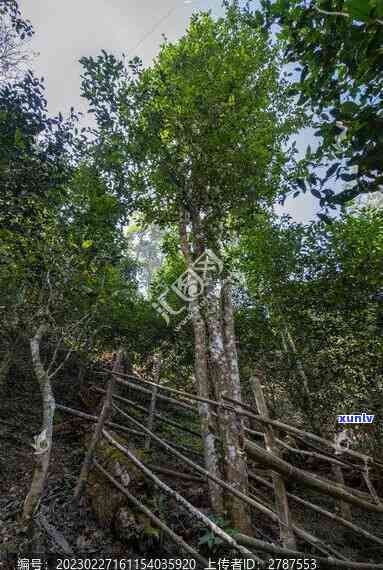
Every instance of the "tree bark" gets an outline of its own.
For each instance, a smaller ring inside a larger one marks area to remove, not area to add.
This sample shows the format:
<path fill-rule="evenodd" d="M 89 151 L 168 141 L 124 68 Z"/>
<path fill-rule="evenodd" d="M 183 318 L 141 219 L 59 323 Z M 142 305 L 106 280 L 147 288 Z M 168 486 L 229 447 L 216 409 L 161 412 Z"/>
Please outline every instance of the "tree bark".
<path fill-rule="evenodd" d="M 195 345 L 195 374 L 197 382 L 198 394 L 200 397 L 208 399 L 210 396 L 210 381 L 208 371 L 208 366 L 206 345 L 207 341 L 206 336 L 206 329 L 197 300 L 190 301 L 190 312 L 194 331 Z M 216 440 L 213 430 L 214 421 L 211 412 L 210 406 L 205 402 L 199 402 L 198 409 L 201 421 L 201 432 L 204 448 L 205 464 L 207 471 L 217 478 L 221 478 L 221 472 L 219 464 L 219 459 L 216 447 Z M 209 494 L 212 507 L 214 511 L 218 516 L 224 514 L 224 502 L 222 489 L 211 480 L 209 480 Z M 179 226 L 181 243 L 183 254 L 188 268 L 192 267 L 192 258 L 185 220 L 182 219 Z"/>
<path fill-rule="evenodd" d="M 230 313 L 230 308 L 224 306 L 229 294 L 222 295 L 223 306 L 221 306 L 221 291 L 217 294 L 220 284 L 213 280 L 208 285 L 207 300 L 207 321 L 210 343 L 210 356 L 214 369 L 213 376 L 216 384 L 215 389 L 216 399 L 222 402 L 225 396 L 234 397 L 234 394 L 240 397 L 239 376 L 235 346 L 235 339 L 233 338 L 234 328 L 229 319 Z M 242 422 L 235 412 L 223 406 L 218 408 L 218 423 L 223 447 L 225 475 L 226 481 L 233 487 L 245 494 L 248 492 L 248 483 L 246 457 L 243 444 L 244 440 Z M 225 505 L 231 522 L 234 527 L 247 534 L 251 533 L 251 522 L 250 513 L 247 505 L 237 498 L 226 494 L 225 499 Z M 224 329 L 224 314 L 226 318 L 226 326 Z"/>
<path fill-rule="evenodd" d="M 286 491 L 285 485 L 283 479 L 279 473 L 272 472 L 274 487 L 275 504 L 277 512 L 283 524 L 280 525 L 280 535 L 282 544 L 287 548 L 296 549 L 296 543 L 294 535 Z M 251 382 L 259 414 L 265 417 L 269 418 L 269 413 L 263 391 L 260 377 L 255 375 L 251 378 Z M 265 439 L 266 449 L 274 454 L 278 455 L 278 448 L 275 439 L 272 426 L 266 426 L 264 435 Z"/>
<path fill-rule="evenodd" d="M 28 526 L 41 501 L 42 496 L 48 473 L 52 443 L 54 411 L 55 411 L 55 402 L 51 386 L 50 378 L 42 363 L 40 353 L 40 347 L 41 341 L 48 328 L 45 323 L 39 326 L 34 337 L 30 340 L 30 345 L 32 361 L 35 374 L 39 383 L 43 405 L 43 415 L 42 430 L 40 434 L 36 439 L 35 448 L 35 467 L 31 486 L 24 503 L 22 519 L 25 525 Z"/>

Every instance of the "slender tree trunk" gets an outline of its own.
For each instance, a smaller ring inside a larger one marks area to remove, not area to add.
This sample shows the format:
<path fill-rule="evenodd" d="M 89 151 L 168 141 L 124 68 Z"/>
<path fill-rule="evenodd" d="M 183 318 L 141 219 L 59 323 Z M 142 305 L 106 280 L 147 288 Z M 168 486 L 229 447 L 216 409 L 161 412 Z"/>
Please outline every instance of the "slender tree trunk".
<path fill-rule="evenodd" d="M 283 546 L 292 549 L 296 549 L 296 543 L 294 535 L 284 480 L 280 474 L 272 472 L 274 488 L 275 504 L 278 515 L 280 519 L 280 535 Z M 259 414 L 268 418 L 269 414 L 267 404 L 264 396 L 260 377 L 255 375 L 251 378 L 251 382 Z M 274 454 L 278 455 L 278 450 L 272 426 L 265 426 L 265 439 L 266 449 Z"/>
<path fill-rule="evenodd" d="M 44 324 L 39 326 L 35 336 L 31 339 L 30 344 L 32 360 L 35 374 L 39 383 L 42 396 L 43 406 L 43 417 L 42 430 L 40 434 L 36 439 L 35 448 L 35 466 L 32 483 L 28 494 L 24 502 L 23 515 L 23 520 L 26 525 L 29 525 L 31 519 L 39 505 L 41 500 L 48 473 L 52 444 L 53 424 L 55 406 L 55 402 L 50 382 L 50 378 L 41 361 L 40 352 L 40 345 L 43 337 L 47 330 L 47 325 Z"/>
<path fill-rule="evenodd" d="M 311 429 L 317 433 L 321 433 L 321 426 L 315 415 L 315 410 L 313 406 L 312 396 L 309 387 L 308 377 L 307 376 L 302 361 L 299 356 L 294 340 L 286 324 L 284 324 L 284 332 L 281 333 L 283 347 L 286 353 L 290 353 L 294 355 L 295 360 L 298 373 L 299 376 L 302 381 L 304 402 Z"/>
<path fill-rule="evenodd" d="M 190 312 L 194 331 L 195 343 L 195 374 L 197 382 L 198 394 L 201 398 L 209 399 L 211 395 L 211 388 L 208 367 L 206 329 L 197 300 L 190 301 Z M 205 464 L 207 471 L 217 478 L 221 478 L 219 459 L 216 446 L 216 438 L 213 430 L 214 422 L 209 403 L 200 402 L 198 407 L 201 423 L 201 432 L 204 449 Z M 209 479 L 209 494 L 212 507 L 216 514 L 222 515 L 224 511 L 224 505 L 222 488 L 213 481 Z M 180 223 L 180 235 L 182 250 L 188 268 L 192 267 L 192 257 L 187 234 L 186 222 L 183 218 Z"/>
<path fill-rule="evenodd" d="M 342 467 L 339 465 L 332 464 L 332 470 L 334 474 L 337 483 L 345 487 L 345 482 Z M 351 506 L 347 503 L 343 501 L 340 501 L 340 508 L 341 516 L 348 521 L 352 521 L 352 515 Z"/>
<path fill-rule="evenodd" d="M 155 418 L 155 411 L 157 399 L 158 390 L 158 386 L 160 379 L 160 358 L 158 354 L 154 355 L 153 371 L 154 381 L 157 385 L 153 387 L 149 411 L 148 420 L 148 429 L 152 431 L 153 429 Z M 150 449 L 151 437 L 148 435 L 145 440 L 145 449 L 148 450 Z"/>
<path fill-rule="evenodd" d="M 238 365 L 233 335 L 234 329 L 231 322 L 227 322 L 226 335 L 225 336 L 222 315 L 222 311 L 228 320 L 230 308 L 221 310 L 219 286 L 217 282 L 210 282 L 208 286 L 207 301 L 207 320 L 210 342 L 210 357 L 215 370 L 214 377 L 216 381 L 216 398 L 223 401 L 224 397 L 240 396 Z M 235 488 L 246 495 L 248 491 L 248 483 L 246 459 L 244 448 L 243 428 L 241 420 L 237 421 L 237 415 L 228 409 L 222 408 L 218 410 L 218 420 L 223 446 L 226 481 Z M 242 532 L 247 533 L 251 532 L 251 521 L 248 507 L 235 497 L 226 495 L 225 500 L 228 513 L 232 524 Z M 227 292 L 223 300 L 227 300 Z"/>

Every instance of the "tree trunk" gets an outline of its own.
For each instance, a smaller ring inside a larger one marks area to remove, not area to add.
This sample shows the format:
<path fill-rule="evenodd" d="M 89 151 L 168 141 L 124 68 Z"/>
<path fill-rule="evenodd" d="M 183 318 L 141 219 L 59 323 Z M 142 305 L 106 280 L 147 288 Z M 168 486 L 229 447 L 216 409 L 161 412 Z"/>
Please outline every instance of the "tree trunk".
<path fill-rule="evenodd" d="M 280 524 L 280 535 L 283 546 L 292 550 L 296 549 L 296 543 L 294 535 L 284 480 L 279 473 L 272 472 L 274 488 L 275 504 L 277 512 L 282 524 Z M 259 414 L 265 417 L 269 417 L 268 407 L 264 396 L 260 377 L 255 375 L 251 378 L 251 382 Z M 264 435 L 265 439 L 266 449 L 274 454 L 278 455 L 278 450 L 272 426 L 266 426 Z"/>
<path fill-rule="evenodd" d="M 352 515 L 351 506 L 347 503 L 343 501 L 340 501 L 340 511 L 343 518 L 349 521 L 353 520 L 352 519 Z M 338 465 L 332 464 L 332 470 L 335 476 L 336 482 L 344 487 L 345 483 L 343 474 L 342 467 Z"/>
<path fill-rule="evenodd" d="M 210 282 L 208 286 L 207 301 L 207 320 L 210 343 L 210 357 L 215 370 L 213 375 L 216 385 L 216 399 L 221 402 L 224 396 L 229 397 L 240 396 L 239 377 L 235 341 L 233 337 L 234 327 L 230 320 L 230 307 L 226 307 L 228 294 L 223 295 L 223 308 L 220 302 L 220 294 L 216 293 L 219 285 L 215 282 Z M 218 409 L 218 421 L 223 447 L 226 482 L 246 495 L 248 491 L 248 483 L 246 459 L 243 445 L 244 441 L 242 421 L 235 412 L 223 407 Z M 226 495 L 225 502 L 230 520 L 234 527 L 247 534 L 251 532 L 251 520 L 248 507 L 241 501 L 231 495 Z M 224 321 L 223 314 L 226 318 L 226 326 L 224 329 Z"/>
<path fill-rule="evenodd" d="M 23 515 L 23 521 L 27 526 L 39 505 L 41 500 L 48 473 L 52 444 L 53 424 L 55 406 L 55 402 L 50 382 L 50 378 L 41 361 L 40 352 L 40 345 L 43 337 L 47 330 L 47 325 L 43 324 L 38 329 L 35 335 L 30 342 L 32 360 L 35 374 L 39 383 L 42 396 L 43 406 L 43 417 L 42 430 L 40 434 L 36 439 L 35 448 L 35 466 L 32 483 L 28 494 L 24 502 Z"/>
<path fill-rule="evenodd" d="M 197 383 L 198 395 L 203 398 L 209 399 L 211 394 L 206 345 L 207 341 L 206 336 L 206 329 L 197 300 L 190 301 L 190 312 L 194 331 L 195 343 L 195 374 Z M 209 403 L 199 402 L 198 407 L 201 423 L 201 432 L 204 448 L 205 465 L 208 472 L 217 478 L 221 478 L 221 474 L 218 455 L 216 447 L 216 440 L 213 430 L 214 422 Z M 222 488 L 218 486 L 215 482 L 209 479 L 209 494 L 212 507 L 214 511 L 217 515 L 222 515 L 224 511 L 223 495 Z M 192 257 L 187 234 L 186 223 L 183 219 L 180 224 L 180 235 L 182 250 L 188 268 L 192 267 Z"/>
<path fill-rule="evenodd" d="M 157 385 L 153 387 L 152 392 L 151 400 L 149 409 L 148 422 L 148 429 L 152 431 L 154 426 L 156 402 L 157 402 L 158 386 L 160 379 L 160 358 L 158 354 L 154 355 L 153 369 L 154 381 Z M 150 451 L 150 446 L 151 440 L 150 436 L 147 436 L 145 440 L 145 449 Z"/>

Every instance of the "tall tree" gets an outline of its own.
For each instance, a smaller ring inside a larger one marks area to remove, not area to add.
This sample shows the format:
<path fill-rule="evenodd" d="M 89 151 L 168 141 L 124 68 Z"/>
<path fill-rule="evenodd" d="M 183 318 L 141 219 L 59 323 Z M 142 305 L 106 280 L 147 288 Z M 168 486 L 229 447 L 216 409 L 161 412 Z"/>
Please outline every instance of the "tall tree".
<path fill-rule="evenodd" d="M 195 338 L 195 371 L 199 395 L 205 398 L 221 399 L 226 396 L 240 400 L 241 396 L 229 278 L 230 263 L 224 263 L 228 247 L 234 238 L 242 216 L 251 218 L 251 212 L 274 199 L 282 187 L 281 173 L 288 163 L 289 155 L 284 146 L 297 121 L 285 92 L 285 84 L 280 75 L 278 48 L 271 48 L 266 35 L 248 24 L 236 6 L 229 6 L 224 18 L 215 21 L 206 13 L 193 16 L 187 34 L 176 44 L 165 43 L 152 67 L 143 70 L 137 61 L 130 62 L 130 77 L 123 82 L 119 63 L 104 54 L 97 59 L 85 59 L 84 92 L 96 111 L 102 138 L 108 149 L 114 148 L 116 164 L 122 164 L 130 193 L 131 207 L 141 212 L 147 222 L 178 229 L 179 241 L 187 270 L 179 291 L 189 303 Z M 200 408 L 206 463 L 212 474 L 224 477 L 243 492 L 247 492 L 248 481 L 241 423 L 235 413 L 220 410 L 217 417 L 205 402 Z M 223 496 L 221 489 L 212 483 L 210 487 L 211 501 L 217 513 L 227 512 L 236 527 L 249 531 L 249 515 L 241 502 Z M 217 271 L 207 272 L 200 296 L 195 294 L 201 282 L 196 282 L 196 260 L 207 257 L 213 251 Z M 221 437 L 223 461 L 220 456 L 217 434 Z M 118 150 L 113 145 L 117 135 L 121 144 Z M 204 307 L 198 302 L 204 298 Z"/>

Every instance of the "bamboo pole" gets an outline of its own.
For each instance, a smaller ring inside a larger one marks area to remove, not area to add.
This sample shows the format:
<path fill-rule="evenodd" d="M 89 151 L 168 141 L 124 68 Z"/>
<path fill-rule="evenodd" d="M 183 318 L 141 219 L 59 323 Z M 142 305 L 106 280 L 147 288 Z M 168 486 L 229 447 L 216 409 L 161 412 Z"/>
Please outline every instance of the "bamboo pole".
<path fill-rule="evenodd" d="M 124 446 L 120 444 L 105 430 L 103 430 L 103 435 L 114 447 L 118 449 L 128 457 L 136 467 L 152 480 L 155 485 L 175 500 L 187 510 L 197 519 L 204 523 L 211 531 L 226 543 L 240 552 L 247 558 L 253 559 L 264 567 L 263 561 L 247 549 L 237 543 L 235 539 L 224 531 L 209 519 L 207 516 L 197 509 L 176 491 L 166 484 L 151 471 L 128 449 Z"/>
<path fill-rule="evenodd" d="M 274 487 L 275 504 L 278 515 L 280 519 L 284 524 L 280 524 L 280 536 L 282 544 L 287 548 L 296 549 L 296 543 L 292 526 L 291 516 L 287 498 L 285 485 L 282 476 L 276 472 L 272 472 Z M 262 387 L 261 381 L 258 375 L 254 375 L 250 380 L 252 387 L 259 414 L 269 419 L 269 413 Z M 266 449 L 278 456 L 278 449 L 274 433 L 272 426 L 266 426 L 264 435 L 265 439 Z"/>
<path fill-rule="evenodd" d="M 208 561 L 199 554 L 193 547 L 188 545 L 185 541 L 151 511 L 133 496 L 126 487 L 124 487 L 96 461 L 94 463 L 96 467 L 119 491 L 124 494 L 133 505 L 153 522 L 153 524 L 163 531 L 176 545 L 196 559 L 202 564 L 204 568 L 208 567 Z"/>

